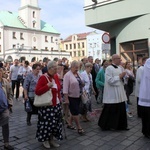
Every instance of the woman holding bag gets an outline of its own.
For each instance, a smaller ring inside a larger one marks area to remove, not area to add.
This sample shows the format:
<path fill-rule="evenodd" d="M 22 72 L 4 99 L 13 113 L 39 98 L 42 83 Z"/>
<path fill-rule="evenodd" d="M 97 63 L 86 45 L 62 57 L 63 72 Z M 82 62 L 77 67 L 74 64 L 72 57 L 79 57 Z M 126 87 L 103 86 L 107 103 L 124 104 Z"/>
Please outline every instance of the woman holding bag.
<path fill-rule="evenodd" d="M 26 108 L 26 101 L 29 100 L 30 105 L 31 103 L 32 110 L 31 112 L 27 112 L 27 117 L 26 122 L 27 120 L 27 125 L 30 126 L 31 124 L 31 118 L 32 114 L 38 114 L 38 108 L 33 105 L 34 100 L 35 92 L 34 93 L 36 85 L 40 76 L 39 75 L 40 68 L 40 64 L 36 63 L 37 64 L 33 64 L 32 69 L 32 73 L 29 73 L 26 77 L 24 81 L 24 85 L 23 86 L 24 90 L 24 94 L 25 106 Z"/>
<path fill-rule="evenodd" d="M 88 99 L 90 99 L 85 103 L 87 104 L 83 104 L 82 102 L 81 110 L 80 112 L 83 118 L 83 121 L 86 122 L 90 120 L 87 118 L 87 114 L 88 110 L 90 112 L 92 112 L 91 102 L 92 98 L 92 94 L 96 94 L 96 93 L 93 87 L 93 82 L 91 72 L 93 65 L 90 63 L 86 63 L 85 66 L 85 71 L 81 73 L 81 75 L 85 85 L 83 88 L 83 93 L 85 89 L 86 94 L 88 95 Z"/>
<path fill-rule="evenodd" d="M 56 73 L 57 73 L 57 63 L 54 61 L 49 61 L 47 65 L 48 72 L 40 77 L 37 84 L 35 91 L 36 96 L 37 95 L 41 95 L 45 93 L 49 90 L 53 91 L 52 92 L 52 105 L 45 106 L 41 107 L 39 107 L 38 114 L 38 120 L 36 138 L 37 138 L 39 142 L 43 142 L 43 146 L 46 148 L 50 148 L 50 146 L 57 147 L 61 146 L 53 140 L 53 136 L 54 137 L 58 140 L 62 140 L 63 136 L 62 135 L 62 118 L 60 100 L 60 92 L 61 88 L 60 84 L 59 79 Z M 47 81 L 47 79 L 48 78 L 50 82 Z M 45 76 L 47 76 L 48 77 L 46 78 Z"/>

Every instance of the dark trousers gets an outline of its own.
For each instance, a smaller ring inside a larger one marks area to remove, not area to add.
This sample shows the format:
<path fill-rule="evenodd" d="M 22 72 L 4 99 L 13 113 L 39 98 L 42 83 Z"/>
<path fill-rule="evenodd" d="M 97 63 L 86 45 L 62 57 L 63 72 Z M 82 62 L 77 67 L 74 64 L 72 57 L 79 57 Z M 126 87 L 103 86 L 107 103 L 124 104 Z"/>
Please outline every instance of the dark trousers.
<path fill-rule="evenodd" d="M 138 106 L 139 98 L 138 96 L 137 98 L 137 113 L 138 117 L 142 118 L 141 117 L 141 106 L 139 104 Z"/>
<path fill-rule="evenodd" d="M 2 126 L 2 133 L 4 141 L 4 143 L 8 143 L 9 141 L 9 124 L 6 124 Z"/>
<path fill-rule="evenodd" d="M 14 91 L 16 87 L 16 98 L 19 98 L 19 91 L 20 85 L 20 81 L 16 80 L 12 80 L 12 91 L 14 96 Z"/>

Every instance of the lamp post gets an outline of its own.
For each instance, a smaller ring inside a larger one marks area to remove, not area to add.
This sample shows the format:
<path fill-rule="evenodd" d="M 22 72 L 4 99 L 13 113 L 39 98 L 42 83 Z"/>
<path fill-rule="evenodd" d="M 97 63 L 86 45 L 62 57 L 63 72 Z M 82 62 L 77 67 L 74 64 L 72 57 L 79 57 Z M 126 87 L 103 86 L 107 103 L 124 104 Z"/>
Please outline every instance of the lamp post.
<path fill-rule="evenodd" d="M 22 49 L 23 51 L 24 45 L 25 44 L 19 45 L 21 44 L 17 43 L 17 55 L 19 58 L 20 60 L 20 56 Z"/>

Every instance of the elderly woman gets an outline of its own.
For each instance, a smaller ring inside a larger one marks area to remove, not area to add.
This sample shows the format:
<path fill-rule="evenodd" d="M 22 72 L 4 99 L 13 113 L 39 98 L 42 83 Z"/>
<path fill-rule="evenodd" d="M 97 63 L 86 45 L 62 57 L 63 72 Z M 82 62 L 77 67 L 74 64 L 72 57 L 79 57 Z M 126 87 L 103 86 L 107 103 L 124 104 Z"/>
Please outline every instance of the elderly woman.
<path fill-rule="evenodd" d="M 81 126 L 79 120 L 79 107 L 81 100 L 82 86 L 83 88 L 84 84 L 78 72 L 79 67 L 79 63 L 77 61 L 73 61 L 71 64 L 71 66 L 70 71 L 65 74 L 63 82 L 63 91 L 66 104 L 67 103 L 69 103 L 69 107 L 71 115 L 72 115 L 69 120 L 68 128 L 73 129 L 73 128 L 75 129 L 72 124 L 73 119 L 74 120 L 76 124 L 78 131 L 79 134 L 83 134 L 84 132 L 84 131 Z"/>
<path fill-rule="evenodd" d="M 12 106 L 13 105 L 12 92 L 10 85 L 8 81 L 2 77 L 3 75 L 3 70 L 4 69 L 0 68 L 0 126 L 2 126 L 2 133 L 4 140 L 4 149 L 11 150 L 15 149 L 10 145 L 9 144 L 9 110 Z"/>
<path fill-rule="evenodd" d="M 87 114 L 88 110 L 90 112 L 92 112 L 91 101 L 92 94 L 96 94 L 96 93 L 93 87 L 93 82 L 91 72 L 93 65 L 90 63 L 86 63 L 85 66 L 85 71 L 81 73 L 81 75 L 85 85 L 83 88 L 83 92 L 84 90 L 87 94 L 89 99 L 86 103 L 87 104 L 83 104 L 83 107 L 80 109 L 82 109 L 80 113 L 82 114 L 83 120 L 83 121 L 87 122 L 85 121 L 89 121 L 88 117 L 87 119 Z"/>
<path fill-rule="evenodd" d="M 54 137 L 59 140 L 62 140 L 63 136 L 62 135 L 62 118 L 60 100 L 60 92 L 61 88 L 60 84 L 59 79 L 56 73 L 57 73 L 57 63 L 54 61 L 49 61 L 47 65 L 48 72 L 44 75 L 42 75 L 39 79 L 35 90 L 35 94 L 40 95 L 44 94 L 46 92 L 51 89 L 53 97 L 52 100 L 52 105 L 41 107 L 39 107 L 38 114 L 38 120 L 36 137 L 40 143 L 42 141 L 45 148 L 50 148 L 50 146 L 57 147 L 61 146 L 53 140 L 53 136 Z M 48 83 L 47 79 L 46 79 L 45 75 L 47 76 L 50 82 Z"/>
<path fill-rule="evenodd" d="M 33 105 L 34 100 L 35 92 L 34 93 L 36 85 L 40 76 L 39 75 L 40 68 L 40 64 L 33 64 L 32 69 L 32 73 L 29 73 L 26 77 L 24 81 L 24 86 L 23 84 L 24 92 L 24 97 L 25 101 L 28 100 L 29 100 L 30 103 L 32 108 L 32 112 L 27 112 L 27 117 L 26 122 L 27 120 L 27 125 L 30 126 L 31 124 L 31 115 L 34 114 L 38 114 L 38 108 Z M 26 103 L 25 104 L 26 106 Z"/>

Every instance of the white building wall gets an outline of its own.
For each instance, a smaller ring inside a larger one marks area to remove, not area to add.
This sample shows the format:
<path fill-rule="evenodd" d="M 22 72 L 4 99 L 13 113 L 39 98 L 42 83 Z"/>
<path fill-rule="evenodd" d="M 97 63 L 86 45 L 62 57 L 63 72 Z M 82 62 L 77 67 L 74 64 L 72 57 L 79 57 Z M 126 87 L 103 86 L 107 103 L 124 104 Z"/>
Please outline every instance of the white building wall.
<path fill-rule="evenodd" d="M 98 58 L 102 60 L 103 59 L 102 54 L 102 42 L 103 44 L 102 39 L 102 35 L 103 33 L 99 34 L 95 34 L 89 35 L 87 37 L 87 56 L 93 56 L 94 61 L 97 57 Z"/>

